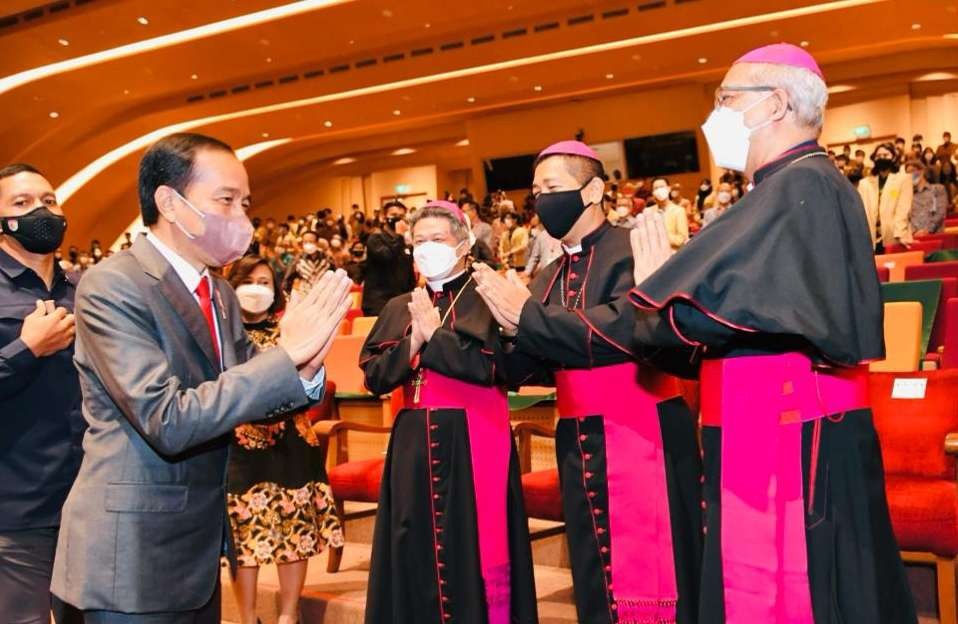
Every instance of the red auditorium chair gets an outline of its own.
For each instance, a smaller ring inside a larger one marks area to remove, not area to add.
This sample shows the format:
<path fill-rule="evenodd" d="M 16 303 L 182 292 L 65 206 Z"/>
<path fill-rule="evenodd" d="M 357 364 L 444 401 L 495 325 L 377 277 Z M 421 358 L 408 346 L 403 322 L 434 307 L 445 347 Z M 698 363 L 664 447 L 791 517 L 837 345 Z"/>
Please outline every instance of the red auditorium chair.
<path fill-rule="evenodd" d="M 948 319 L 943 341 L 941 364 L 941 368 L 946 369 L 958 369 L 958 298 L 952 298 L 947 303 L 945 313 Z"/>
<path fill-rule="evenodd" d="M 900 245 L 890 245 L 885 248 L 885 253 L 900 253 L 910 251 L 921 251 L 927 254 L 933 252 L 942 250 L 944 241 L 940 238 L 935 240 L 916 240 L 907 247 Z"/>
<path fill-rule="evenodd" d="M 870 375 L 870 392 L 875 424 L 881 444 L 888 500 L 893 527 L 905 561 L 936 566 L 939 620 L 940 624 L 957 624 L 955 558 L 958 553 L 958 483 L 956 479 L 956 458 L 958 446 L 958 370 L 941 370 L 912 373 L 874 373 Z M 891 398 L 896 379 L 926 379 L 927 387 L 924 399 Z"/>
<path fill-rule="evenodd" d="M 958 248 L 958 234 L 942 232 L 925 235 L 914 239 L 917 241 L 942 241 L 942 249 L 953 249 Z"/>
<path fill-rule="evenodd" d="M 556 467 L 531 472 L 531 442 L 534 435 L 554 440 L 555 430 L 553 426 L 540 422 L 519 422 L 512 427 L 517 440 L 523 495 L 528 517 L 558 522 L 564 522 L 558 471 Z M 564 529 L 564 525 L 530 533 L 531 541 L 562 533 Z"/>
<path fill-rule="evenodd" d="M 890 280 L 890 269 L 886 267 L 877 267 L 877 271 L 880 282 L 884 283 L 888 283 Z"/>
<path fill-rule="evenodd" d="M 928 353 L 931 359 L 936 359 L 940 349 L 944 347 L 945 343 L 945 337 L 948 332 L 949 323 L 958 323 L 958 320 L 948 316 L 947 305 L 949 300 L 958 298 L 958 278 L 948 277 L 941 280 L 942 284 L 941 293 L 934 323 L 928 345 Z"/>
<path fill-rule="evenodd" d="M 345 514 L 344 504 L 346 500 L 370 503 L 378 503 L 384 463 L 384 457 L 362 460 L 348 461 L 348 431 L 385 434 L 390 433 L 390 427 L 370 425 L 356 422 L 337 420 L 324 420 L 316 423 L 313 427 L 324 448 L 328 451 L 330 439 L 336 438 L 336 454 L 333 467 L 328 472 L 330 485 L 338 514 L 342 522 L 344 535 L 347 521 L 376 514 L 374 509 L 366 510 Z M 331 574 L 339 571 L 343 553 L 343 547 L 329 548 L 327 571 Z"/>
<path fill-rule="evenodd" d="M 958 278 L 958 261 L 949 261 L 947 262 L 938 262 L 913 265 L 905 267 L 905 281 L 939 279 L 947 277 L 953 277 Z"/>

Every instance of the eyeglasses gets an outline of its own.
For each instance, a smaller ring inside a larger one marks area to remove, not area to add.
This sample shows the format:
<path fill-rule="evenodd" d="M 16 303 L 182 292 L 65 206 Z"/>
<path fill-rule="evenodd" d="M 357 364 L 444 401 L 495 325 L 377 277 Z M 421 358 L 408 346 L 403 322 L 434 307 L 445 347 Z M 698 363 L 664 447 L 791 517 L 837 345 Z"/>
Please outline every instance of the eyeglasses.
<path fill-rule="evenodd" d="M 715 90 L 714 103 L 715 108 L 727 106 L 730 101 L 740 93 L 749 92 L 767 92 L 774 91 L 776 87 L 765 85 L 721 85 Z"/>

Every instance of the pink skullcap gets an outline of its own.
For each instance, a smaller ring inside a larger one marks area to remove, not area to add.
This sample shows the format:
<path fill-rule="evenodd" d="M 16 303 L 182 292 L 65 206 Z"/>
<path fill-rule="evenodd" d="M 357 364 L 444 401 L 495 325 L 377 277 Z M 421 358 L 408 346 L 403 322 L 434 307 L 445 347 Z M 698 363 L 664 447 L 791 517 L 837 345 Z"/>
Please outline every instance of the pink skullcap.
<path fill-rule="evenodd" d="M 752 50 L 736 60 L 733 64 L 744 63 L 762 63 L 782 65 L 807 69 L 824 80 L 824 76 L 813 56 L 800 47 L 786 43 L 778 43 L 765 46 Z"/>
<path fill-rule="evenodd" d="M 581 142 L 572 140 L 568 140 L 558 142 L 548 147 L 538 155 L 537 160 L 541 160 L 547 156 L 558 155 L 563 155 L 578 156 L 592 159 L 597 161 L 601 161 L 597 153 L 587 145 Z"/>
<path fill-rule="evenodd" d="M 451 213 L 461 222 L 465 224 L 466 223 L 466 219 L 465 215 L 458 205 L 452 202 L 443 200 L 431 200 L 423 208 L 435 207 L 445 209 Z"/>

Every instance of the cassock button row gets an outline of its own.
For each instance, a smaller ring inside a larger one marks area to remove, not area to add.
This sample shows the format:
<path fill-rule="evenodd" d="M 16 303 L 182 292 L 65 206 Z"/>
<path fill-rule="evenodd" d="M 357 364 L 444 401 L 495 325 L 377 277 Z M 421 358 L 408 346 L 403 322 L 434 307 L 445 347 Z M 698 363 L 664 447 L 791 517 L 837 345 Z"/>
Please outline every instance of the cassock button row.
<path fill-rule="evenodd" d="M 594 473 L 588 471 L 584 473 L 585 478 L 587 479 L 591 479 L 594 475 Z"/>
<path fill-rule="evenodd" d="M 609 551 L 608 547 L 603 546 L 603 547 L 600 548 L 600 552 L 603 554 L 607 554 Z"/>
<path fill-rule="evenodd" d="M 580 256 L 578 255 L 573 255 L 572 257 L 572 261 L 577 263 L 580 259 Z"/>
<path fill-rule="evenodd" d="M 588 437 L 584 434 L 580 434 L 579 439 L 581 441 L 585 441 L 587 438 Z"/>
<path fill-rule="evenodd" d="M 589 461 L 587 460 L 591 460 L 593 455 L 590 453 L 584 453 L 583 455 L 583 459 Z"/>
<path fill-rule="evenodd" d="M 577 274 L 573 272 L 569 274 L 569 279 L 571 280 L 575 280 L 579 277 L 578 274 Z"/>
<path fill-rule="evenodd" d="M 597 496 L 597 492 L 593 491 L 588 491 L 588 496 L 591 498 L 595 498 L 593 497 Z"/>
<path fill-rule="evenodd" d="M 603 510 L 596 508 L 598 509 L 594 509 L 593 513 L 597 516 L 602 514 L 603 512 Z"/>
<path fill-rule="evenodd" d="M 569 297 L 573 297 L 575 296 L 577 291 L 575 290 L 572 289 L 568 290 L 568 295 Z"/>

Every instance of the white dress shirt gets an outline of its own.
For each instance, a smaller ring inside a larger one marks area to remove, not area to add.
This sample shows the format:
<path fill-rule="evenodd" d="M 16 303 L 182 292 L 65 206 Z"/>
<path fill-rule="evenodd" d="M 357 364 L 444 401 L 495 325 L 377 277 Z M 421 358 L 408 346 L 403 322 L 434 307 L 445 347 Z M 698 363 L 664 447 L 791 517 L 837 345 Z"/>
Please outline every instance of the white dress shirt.
<path fill-rule="evenodd" d="M 218 313 L 218 299 L 209 274 L 208 268 L 204 268 L 202 272 L 196 270 L 196 268 L 174 251 L 149 230 L 145 237 L 170 264 L 187 289 L 193 296 L 198 306 L 200 302 L 196 290 L 202 280 L 208 280 L 209 284 L 217 344 L 217 348 L 220 358 L 221 369 L 224 369 L 220 321 Z M 312 380 L 301 379 L 304 390 L 308 397 L 316 402 L 322 400 L 325 387 L 325 367 L 323 366 Z"/>

